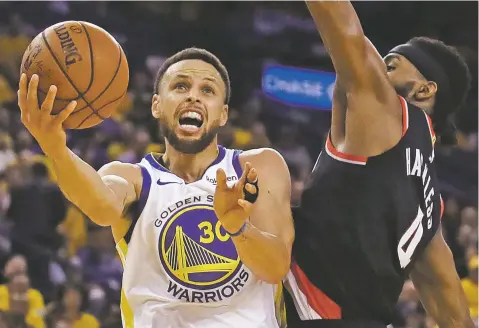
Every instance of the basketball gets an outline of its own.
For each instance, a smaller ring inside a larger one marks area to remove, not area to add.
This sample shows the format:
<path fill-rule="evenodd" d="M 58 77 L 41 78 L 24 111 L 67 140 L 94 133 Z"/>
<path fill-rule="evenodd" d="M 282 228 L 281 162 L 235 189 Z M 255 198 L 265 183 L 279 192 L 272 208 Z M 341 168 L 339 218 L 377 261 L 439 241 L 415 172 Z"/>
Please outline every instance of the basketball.
<path fill-rule="evenodd" d="M 57 94 L 51 114 L 56 114 L 63 110 L 72 100 L 77 101 L 77 107 L 64 123 L 64 127 L 68 129 L 83 129 L 95 126 L 110 116 L 119 105 L 127 91 L 129 79 L 129 71 L 126 57 L 119 43 L 105 30 L 91 23 L 78 21 L 67 21 L 50 26 L 34 38 L 23 55 L 21 66 L 21 73 L 27 73 L 28 80 L 35 74 L 39 75 L 38 98 L 41 106 L 51 85 L 55 85 L 57 89 Z"/>

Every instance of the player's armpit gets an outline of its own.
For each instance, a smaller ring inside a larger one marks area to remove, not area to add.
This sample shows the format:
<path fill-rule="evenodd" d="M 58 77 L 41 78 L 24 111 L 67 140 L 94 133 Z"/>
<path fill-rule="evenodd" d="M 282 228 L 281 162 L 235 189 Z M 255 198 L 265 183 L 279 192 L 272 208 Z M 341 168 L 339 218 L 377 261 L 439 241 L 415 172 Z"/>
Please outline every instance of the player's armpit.
<path fill-rule="evenodd" d="M 234 238 L 235 244 L 243 263 L 260 279 L 272 283 L 280 283 L 287 273 L 290 267 L 291 249 L 294 238 L 294 230 L 290 206 L 291 183 L 288 168 L 282 156 L 273 149 L 257 149 L 244 152 L 240 156 L 240 161 L 243 167 L 249 161 L 258 174 L 258 180 L 259 194 L 252 211 L 250 221 L 251 225 L 247 228 L 243 236 Z"/>
<path fill-rule="evenodd" d="M 468 306 L 460 280 L 456 271 L 452 254 L 442 235 L 441 228 L 438 231 L 424 251 L 414 263 L 410 276 L 419 294 L 422 303 L 427 312 L 437 323 L 439 327 L 456 328 L 471 328 L 475 327 L 473 322 L 470 317 Z"/>

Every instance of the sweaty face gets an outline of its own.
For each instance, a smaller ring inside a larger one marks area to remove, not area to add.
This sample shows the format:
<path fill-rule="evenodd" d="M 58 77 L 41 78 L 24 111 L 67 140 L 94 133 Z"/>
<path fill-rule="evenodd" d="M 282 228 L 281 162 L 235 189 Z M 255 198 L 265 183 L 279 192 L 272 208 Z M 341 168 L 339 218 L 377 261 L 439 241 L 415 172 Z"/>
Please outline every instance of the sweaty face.
<path fill-rule="evenodd" d="M 200 60 L 184 60 L 170 66 L 163 76 L 158 92 L 153 98 L 152 112 L 154 117 L 159 119 L 162 132 L 170 145 L 180 152 L 194 154 L 202 151 L 212 142 L 217 134 L 218 129 L 226 124 L 228 107 L 225 102 L 226 87 L 219 73 L 212 65 Z"/>

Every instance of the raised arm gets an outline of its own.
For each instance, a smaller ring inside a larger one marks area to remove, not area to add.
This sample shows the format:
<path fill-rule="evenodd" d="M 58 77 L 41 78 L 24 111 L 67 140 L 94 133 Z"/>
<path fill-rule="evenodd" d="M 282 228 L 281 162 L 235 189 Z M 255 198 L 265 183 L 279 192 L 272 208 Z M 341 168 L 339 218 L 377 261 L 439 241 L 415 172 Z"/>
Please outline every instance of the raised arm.
<path fill-rule="evenodd" d="M 337 76 L 337 85 L 340 85 L 341 91 L 335 98 L 343 98 L 342 104 L 347 104 L 347 117 L 345 131 L 352 136 L 345 147 L 358 155 L 370 156 L 383 151 L 395 145 L 401 136 L 402 132 L 402 115 L 401 104 L 393 87 L 389 82 L 385 65 L 381 57 L 373 45 L 365 36 L 359 20 L 353 7 L 349 1 L 307 1 L 307 5 L 333 63 Z M 335 129 L 339 129 L 342 125 L 334 122 L 335 110 L 333 106 L 333 123 L 332 128 L 333 144 L 336 140 L 335 135 L 341 136 L 341 130 L 336 133 Z"/>
<path fill-rule="evenodd" d="M 56 93 L 56 87 L 52 85 L 40 109 L 38 105 L 37 90 L 39 78 L 35 74 L 31 79 L 27 88 L 27 76 L 23 74 L 20 81 L 18 96 L 18 101 L 21 111 L 21 118 L 22 122 L 38 142 L 43 151 L 53 161 L 53 168 L 56 175 L 58 185 L 67 198 L 79 208 L 94 222 L 103 226 L 113 226 L 122 221 L 121 217 L 125 206 L 137 199 L 141 189 L 142 180 L 141 169 L 135 165 L 114 162 L 106 165 L 98 172 L 76 155 L 66 146 L 66 135 L 63 129 L 62 124 L 75 107 L 76 103 L 72 102 L 61 112 L 57 115 L 50 115 Z"/>
<path fill-rule="evenodd" d="M 471 328 L 476 327 L 471 319 L 467 302 L 461 283 L 456 271 L 452 254 L 442 235 L 441 229 L 438 229 L 436 234 L 419 258 L 412 264 L 413 266 L 410 276 L 419 294 L 422 304 L 430 316 L 435 320 L 439 327 L 456 328 Z"/>

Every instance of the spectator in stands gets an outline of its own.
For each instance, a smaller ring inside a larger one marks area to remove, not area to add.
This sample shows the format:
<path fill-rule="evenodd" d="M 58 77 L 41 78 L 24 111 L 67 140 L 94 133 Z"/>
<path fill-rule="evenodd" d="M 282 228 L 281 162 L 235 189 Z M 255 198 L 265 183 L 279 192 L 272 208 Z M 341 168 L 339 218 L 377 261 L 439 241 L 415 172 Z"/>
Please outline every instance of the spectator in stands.
<path fill-rule="evenodd" d="M 478 256 L 473 256 L 468 263 L 468 269 L 469 273 L 468 277 L 462 279 L 462 285 L 466 295 L 469 306 L 469 309 L 472 317 L 477 321 L 478 315 L 478 282 Z"/>
<path fill-rule="evenodd" d="M 298 203 L 300 199 L 301 194 L 304 187 L 304 180 L 302 179 L 300 170 L 293 164 L 288 163 L 288 167 L 290 172 L 291 180 L 291 204 L 294 205 L 299 205 Z"/>
<path fill-rule="evenodd" d="M 104 227 L 92 226 L 88 232 L 88 245 L 78 251 L 78 257 L 81 262 L 84 282 L 88 284 L 90 291 L 90 302 L 96 303 L 93 310 L 96 315 L 103 311 L 109 298 L 116 294 L 120 293 L 123 268 L 115 250 L 113 238 L 110 230 Z"/>
<path fill-rule="evenodd" d="M 122 162 L 131 163 L 136 163 L 140 162 L 145 155 L 147 149 L 150 144 L 151 140 L 148 131 L 143 129 L 139 129 L 135 134 L 133 139 L 128 140 L 129 145 L 129 149 L 125 152 L 119 156 L 118 160 Z"/>
<path fill-rule="evenodd" d="M 28 276 L 24 273 L 17 273 L 8 277 L 9 281 L 6 285 L 0 285 L 0 311 L 4 312 L 8 326 L 9 327 L 15 327 L 44 328 L 45 325 L 42 317 L 45 309 L 44 301 L 40 292 L 34 289 L 30 288 L 30 282 Z"/>
<path fill-rule="evenodd" d="M 275 147 L 283 156 L 287 162 L 292 164 L 296 166 L 299 170 L 301 179 L 305 179 L 311 171 L 312 167 L 312 161 L 310 156 L 305 146 L 298 143 L 298 130 L 295 126 L 286 125 L 281 128 L 280 135 Z"/>
<path fill-rule="evenodd" d="M 459 230 L 459 242 L 466 250 L 469 246 L 473 246 L 477 245 L 478 239 L 477 230 L 478 232 L 478 214 L 476 209 L 471 206 L 466 206 L 461 212 L 461 226 Z"/>
<path fill-rule="evenodd" d="M 48 313 L 46 317 L 49 327 L 60 327 L 83 328 L 96 328 L 100 327 L 98 320 L 93 316 L 85 312 L 88 306 L 88 298 L 86 290 L 81 285 L 70 284 L 63 286 L 59 289 L 54 301 L 48 305 Z"/>
<path fill-rule="evenodd" d="M 66 203 L 59 187 L 49 181 L 47 168 L 41 163 L 34 163 L 31 168 L 32 179 L 22 185 L 11 186 L 10 191 L 11 203 L 7 214 L 13 225 L 11 232 L 12 253 L 26 256 L 33 287 L 39 289 L 45 297 L 49 300 L 53 287 L 49 277 L 49 265 L 52 258 L 63 243 L 56 229 L 60 222 L 64 219 L 66 211 Z"/>
<path fill-rule="evenodd" d="M 0 173 L 3 173 L 8 166 L 14 163 L 15 163 L 17 157 L 13 149 L 13 142 L 10 136 L 6 133 L 1 133 L 0 131 Z"/>
<path fill-rule="evenodd" d="M 24 256 L 20 255 L 14 255 L 9 259 L 5 265 L 3 272 L 4 280 L 7 281 L 12 277 L 16 275 L 25 274 L 27 274 L 28 270 L 28 268 L 26 260 Z"/>

